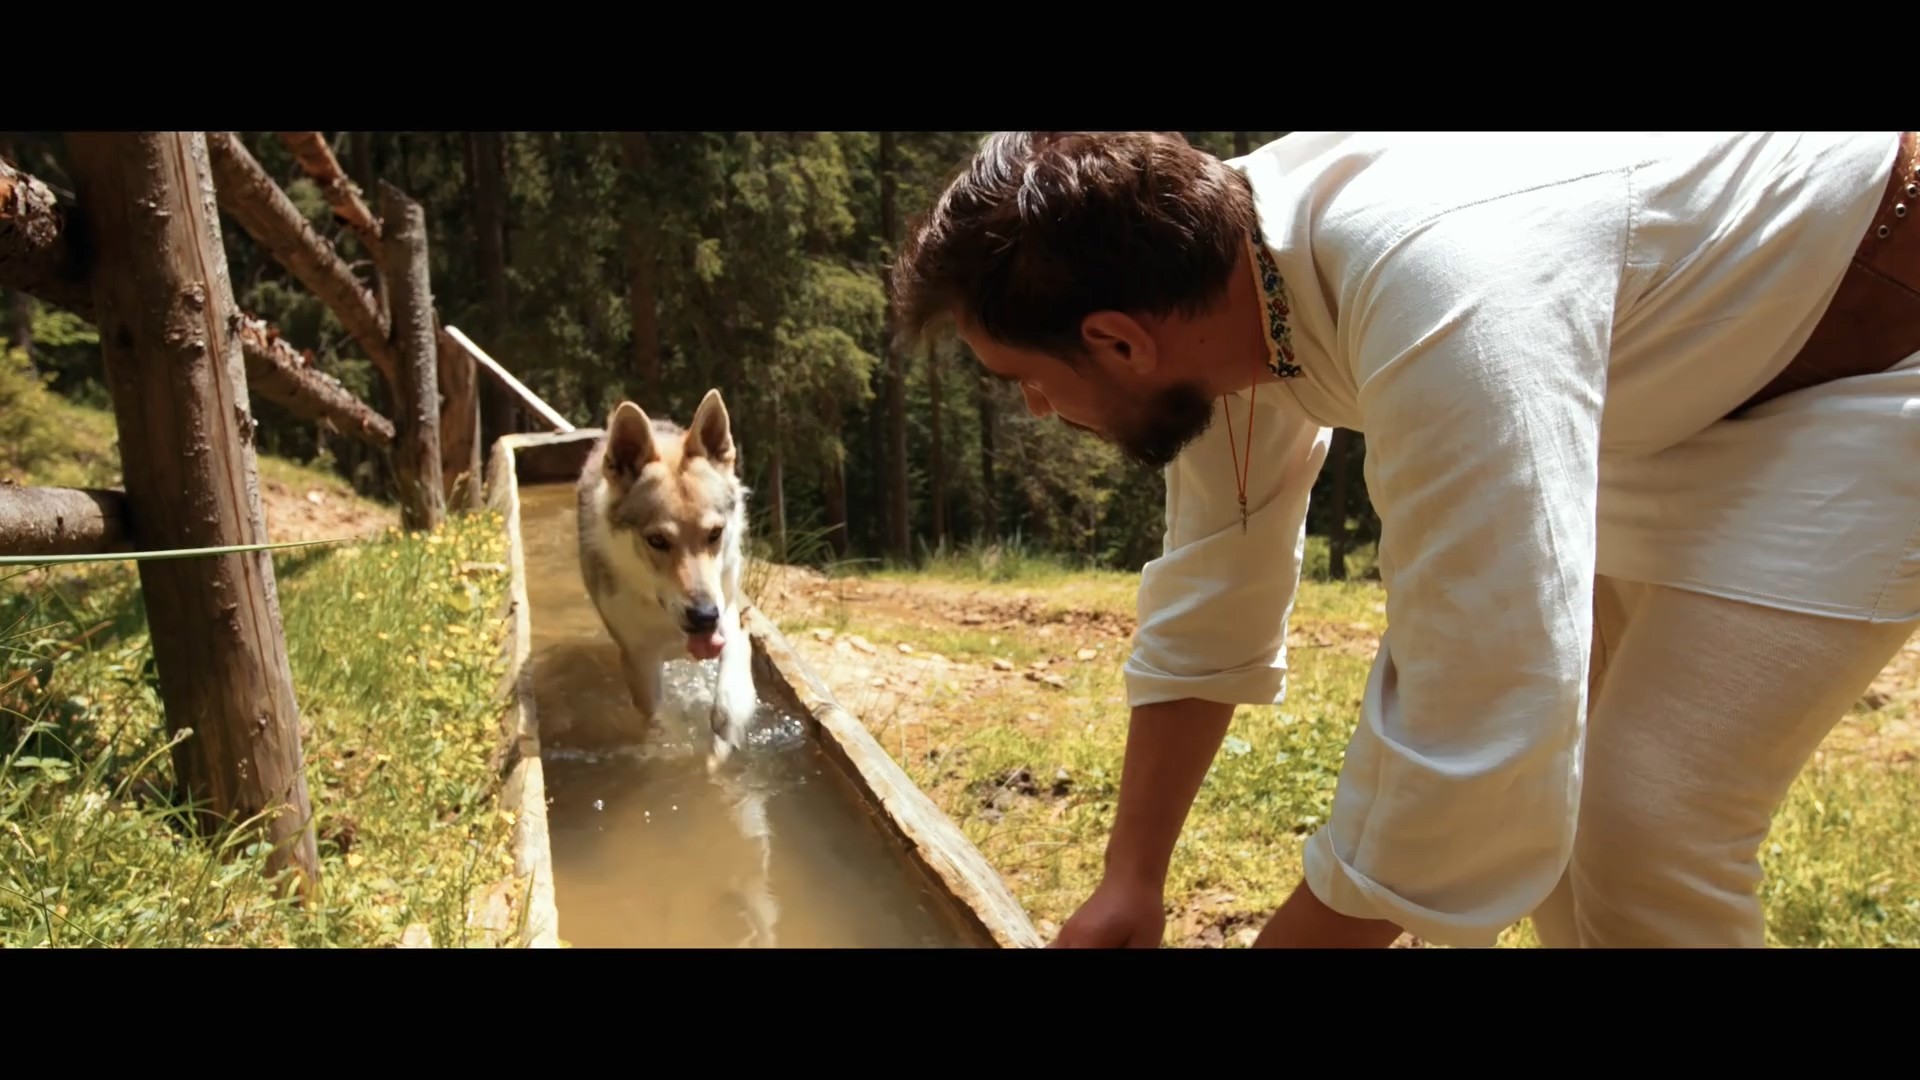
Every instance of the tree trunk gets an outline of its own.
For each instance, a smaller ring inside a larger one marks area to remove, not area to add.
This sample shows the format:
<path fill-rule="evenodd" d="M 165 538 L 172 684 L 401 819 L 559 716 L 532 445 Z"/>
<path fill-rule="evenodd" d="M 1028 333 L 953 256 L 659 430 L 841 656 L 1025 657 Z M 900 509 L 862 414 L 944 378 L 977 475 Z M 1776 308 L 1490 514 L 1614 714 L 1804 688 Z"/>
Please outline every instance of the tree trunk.
<path fill-rule="evenodd" d="M 891 259 L 896 248 L 897 220 L 896 207 L 895 132 L 880 132 L 879 171 L 880 175 L 882 244 L 886 260 L 882 272 L 889 310 L 884 324 L 881 359 L 886 373 L 885 398 L 887 497 L 889 534 L 887 548 L 899 560 L 911 558 L 911 523 L 909 513 L 909 478 L 905 409 L 906 357 L 893 343 Z"/>
<path fill-rule="evenodd" d="M 33 357 L 33 321 L 35 313 L 35 302 L 30 294 L 17 289 L 8 291 L 8 304 L 10 315 L 8 342 L 11 347 L 26 353 L 31 370 Z"/>
<path fill-rule="evenodd" d="M 38 556 L 119 552 L 131 550 L 123 492 L 109 490 L 29 487 L 0 482 L 0 554 L 12 556 Z"/>
<path fill-rule="evenodd" d="M 1236 157 L 1245 157 L 1250 151 L 1250 133 L 1241 131 L 1233 132 L 1234 153 Z"/>
<path fill-rule="evenodd" d="M 838 560 L 846 558 L 850 549 L 846 471 L 846 447 L 837 437 L 825 467 L 824 496 L 829 527 L 829 542 Z"/>
<path fill-rule="evenodd" d="M 892 531 L 887 490 L 885 403 L 886 369 L 884 351 L 881 355 L 882 363 L 874 367 L 869 378 L 870 400 L 866 408 L 865 438 L 867 446 L 866 459 L 869 463 L 867 477 L 867 495 L 863 503 L 863 531 L 872 550 L 886 551 Z"/>
<path fill-rule="evenodd" d="M 628 199 L 625 216 L 625 238 L 629 271 L 629 305 L 633 336 L 635 371 L 640 391 L 649 403 L 662 401 L 664 392 L 656 285 L 658 252 L 657 231 L 652 216 L 655 210 L 645 200 L 635 197 Z M 645 190 L 651 161 L 651 146 L 647 132 L 622 132 L 622 146 L 625 165 L 635 191 Z"/>
<path fill-rule="evenodd" d="M 772 402 L 773 419 L 768 476 L 768 497 L 772 512 L 773 546 L 776 561 L 783 564 L 788 560 L 787 521 L 784 488 L 784 428 L 781 399 L 776 386 Z"/>
<path fill-rule="evenodd" d="M 927 369 L 930 400 L 931 438 L 930 484 L 931 494 L 932 530 L 936 547 L 946 544 L 947 532 L 945 513 L 946 503 L 946 475 L 944 455 L 942 418 L 941 353 L 936 345 L 927 350 Z"/>
<path fill-rule="evenodd" d="M 393 344 L 389 339 L 389 325 L 373 294 L 362 285 L 328 242 L 318 235 L 232 132 L 210 132 L 205 135 L 212 157 L 219 207 L 234 218 L 282 266 L 325 303 L 385 377 L 390 388 L 397 386 L 399 361 Z M 405 269 L 390 269 L 388 273 L 397 276 Z M 382 228 L 391 229 L 390 220 Z"/>
<path fill-rule="evenodd" d="M 504 140 L 500 132 L 473 132 L 468 135 L 467 157 L 470 173 L 470 186 L 476 242 L 476 256 L 485 302 L 485 312 L 478 329 L 492 344 L 504 338 L 511 321 L 509 282 L 506 270 L 506 233 L 507 199 Z M 489 448 L 495 439 L 519 430 L 515 406 L 509 391 L 494 379 L 479 376 L 477 391 L 481 416 L 480 442 Z"/>
<path fill-rule="evenodd" d="M 1352 432 L 1344 428 L 1336 428 L 1332 434 L 1329 447 L 1328 462 L 1333 471 L 1331 482 L 1331 523 L 1329 535 L 1329 577 L 1334 580 L 1346 580 L 1345 558 L 1349 542 L 1348 519 L 1348 487 L 1350 471 L 1349 464 L 1352 436 Z"/>
<path fill-rule="evenodd" d="M 429 275 L 428 245 L 423 208 L 390 183 L 378 182 L 383 231 L 383 263 L 388 269 L 393 310 L 392 351 L 399 361 L 395 411 L 396 443 L 393 458 L 404 527 L 413 531 L 437 528 L 445 518 L 445 501 L 441 452 L 437 338 Z"/>
<path fill-rule="evenodd" d="M 113 399 L 129 510 L 145 549 L 169 549 L 256 544 L 266 542 L 236 310 L 219 225 L 206 138 L 199 132 L 70 133 L 68 141 L 94 269 L 95 308 L 107 381 Z M 300 716 L 290 673 L 270 554 L 254 552 L 138 563 L 167 726 L 193 733 L 174 747 L 175 770 L 190 797 L 205 807 L 196 818 L 203 829 L 269 814 L 270 872 L 293 868 L 308 899 L 318 881 L 318 860 L 300 742 Z"/>
<path fill-rule="evenodd" d="M 997 540 L 1000 534 L 998 491 L 996 476 L 997 438 L 997 404 L 994 398 L 994 381 L 982 370 L 976 378 L 976 399 L 980 422 L 980 454 L 983 491 L 985 535 L 990 541 Z"/>
<path fill-rule="evenodd" d="M 509 288 L 505 265 L 505 232 L 506 198 L 502 140 L 499 132 L 472 132 L 468 136 L 478 268 L 487 308 L 481 327 L 485 333 L 496 338 L 505 332 L 509 323 Z"/>

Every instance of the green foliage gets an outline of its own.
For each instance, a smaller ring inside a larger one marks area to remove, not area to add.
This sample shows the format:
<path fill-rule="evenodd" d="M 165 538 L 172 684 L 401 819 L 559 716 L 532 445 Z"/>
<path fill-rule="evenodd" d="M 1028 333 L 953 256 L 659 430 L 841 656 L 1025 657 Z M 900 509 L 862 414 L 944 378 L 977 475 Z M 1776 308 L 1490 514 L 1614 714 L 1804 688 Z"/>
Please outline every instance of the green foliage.
<path fill-rule="evenodd" d="M 98 332 L 87 322 L 69 311 L 47 305 L 36 305 L 33 324 L 33 337 L 36 350 L 55 352 L 71 349 L 89 350 L 99 346 Z"/>
<path fill-rule="evenodd" d="M 52 374 L 36 374 L 25 353 L 16 349 L 0 349 L 0 480 L 60 487 L 118 487 L 120 474 L 112 415 L 70 403 L 47 387 L 56 377 Z M 91 333 L 75 328 L 69 342 Z"/>
<path fill-rule="evenodd" d="M 94 326 L 65 309 L 35 302 L 32 316 L 33 364 L 47 379 L 47 386 L 73 403 L 105 408 L 109 405 L 109 397 L 99 365 L 99 338 Z"/>
<path fill-rule="evenodd" d="M 276 559 L 290 660 L 302 712 L 307 778 L 321 842 L 323 894 L 317 907 L 303 910 L 276 896 L 264 872 L 264 851 L 236 830 L 204 841 L 190 834 L 177 798 L 135 573 L 125 564 L 96 566 L 58 578 L 19 574 L 0 589 L 0 945 L 241 946 L 368 946 L 394 943 L 408 924 L 423 923 L 439 945 L 497 945 L 466 917 L 477 890 L 510 876 L 510 821 L 496 804 L 497 778 L 488 764 L 500 737 L 494 687 L 500 674 L 499 611 L 504 595 L 503 536 L 497 515 L 459 517 L 431 535 L 389 534 L 363 546 L 286 554 Z"/>

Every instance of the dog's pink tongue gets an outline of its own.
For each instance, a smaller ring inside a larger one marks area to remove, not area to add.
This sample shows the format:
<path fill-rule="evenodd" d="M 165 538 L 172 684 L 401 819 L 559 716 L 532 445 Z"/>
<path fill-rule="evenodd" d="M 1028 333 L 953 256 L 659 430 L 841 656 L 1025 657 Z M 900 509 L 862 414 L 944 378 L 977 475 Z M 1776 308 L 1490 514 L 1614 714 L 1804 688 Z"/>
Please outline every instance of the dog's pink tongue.
<path fill-rule="evenodd" d="M 720 656 L 725 640 L 723 635 L 717 630 L 712 632 L 691 634 L 687 635 L 687 648 L 690 655 L 697 660 L 709 660 Z"/>

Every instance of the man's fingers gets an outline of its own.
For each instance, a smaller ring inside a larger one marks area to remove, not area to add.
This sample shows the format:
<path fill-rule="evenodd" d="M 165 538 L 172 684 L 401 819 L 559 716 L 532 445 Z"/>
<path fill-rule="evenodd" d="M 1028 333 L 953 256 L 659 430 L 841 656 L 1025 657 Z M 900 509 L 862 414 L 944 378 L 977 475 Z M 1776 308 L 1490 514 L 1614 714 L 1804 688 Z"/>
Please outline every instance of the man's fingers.
<path fill-rule="evenodd" d="M 1047 945 L 1048 948 L 1084 948 L 1099 947 L 1099 942 L 1090 939 L 1092 932 L 1087 930 L 1081 925 L 1070 920 Z"/>

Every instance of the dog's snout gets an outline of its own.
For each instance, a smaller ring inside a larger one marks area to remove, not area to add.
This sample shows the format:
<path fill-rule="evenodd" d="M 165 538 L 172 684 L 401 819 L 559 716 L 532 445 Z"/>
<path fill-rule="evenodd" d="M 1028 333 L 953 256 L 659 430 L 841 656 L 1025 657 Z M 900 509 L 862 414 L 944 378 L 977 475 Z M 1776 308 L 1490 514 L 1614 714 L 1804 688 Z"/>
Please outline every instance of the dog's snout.
<path fill-rule="evenodd" d="M 713 631 L 718 625 L 720 614 L 716 605 L 709 600 L 700 600 L 688 605 L 685 617 L 689 632 L 702 633 Z"/>

